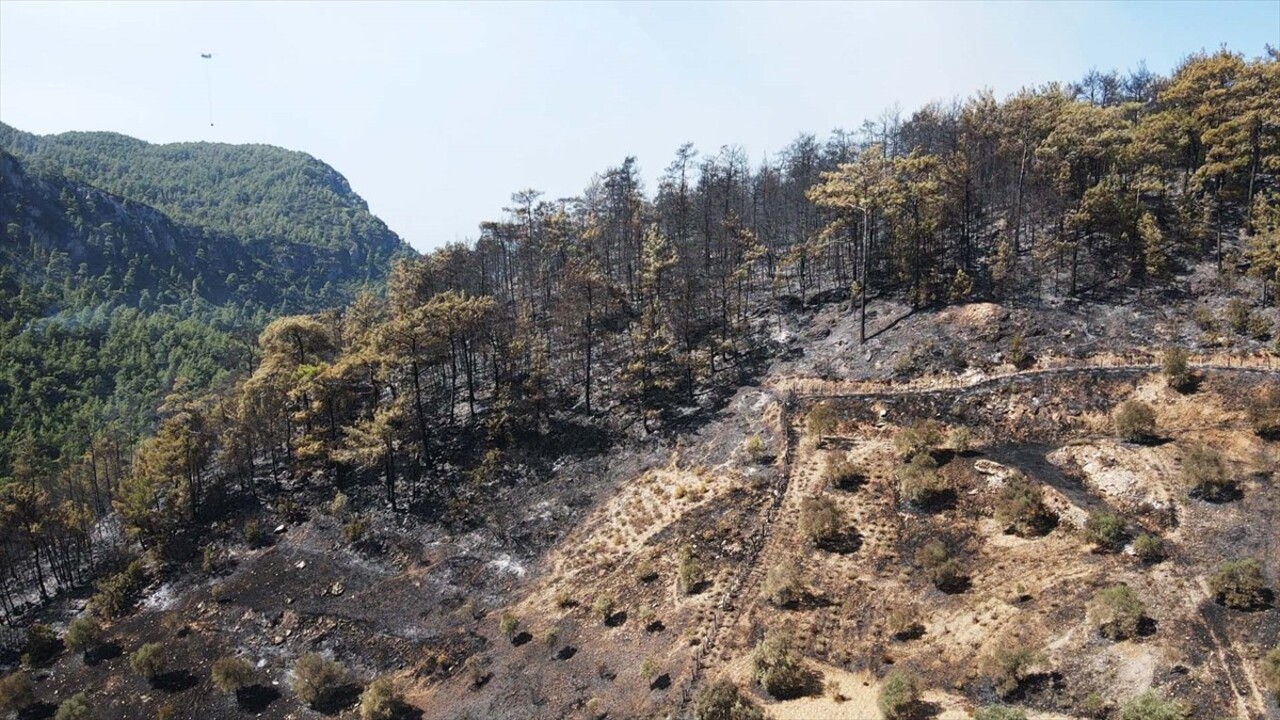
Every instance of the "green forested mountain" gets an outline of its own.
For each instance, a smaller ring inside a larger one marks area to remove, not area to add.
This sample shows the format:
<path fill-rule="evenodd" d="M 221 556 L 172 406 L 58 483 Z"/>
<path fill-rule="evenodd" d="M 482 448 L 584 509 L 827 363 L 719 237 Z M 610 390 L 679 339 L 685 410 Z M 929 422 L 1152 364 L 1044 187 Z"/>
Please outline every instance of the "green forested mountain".
<path fill-rule="evenodd" d="M 252 338 L 271 316 L 342 305 L 361 287 L 383 281 L 393 257 L 411 252 L 366 206 L 335 170 L 307 155 L 272 147 L 190 144 L 158 146 L 111 133 L 74 133 L 41 137 L 0 125 L 0 448 L 0 478 L 40 472 L 39 468 L 71 461 L 102 432 L 126 439 L 149 427 L 160 399 L 176 388 L 203 389 L 252 361 Z"/>

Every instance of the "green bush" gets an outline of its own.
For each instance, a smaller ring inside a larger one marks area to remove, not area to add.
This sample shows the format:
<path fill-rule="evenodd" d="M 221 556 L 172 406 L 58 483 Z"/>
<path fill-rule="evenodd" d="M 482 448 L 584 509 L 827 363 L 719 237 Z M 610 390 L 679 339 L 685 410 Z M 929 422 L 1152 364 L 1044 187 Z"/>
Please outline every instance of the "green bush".
<path fill-rule="evenodd" d="M 163 647 L 158 643 L 146 643 L 130 655 L 129 661 L 131 669 L 139 676 L 151 683 L 165 671 L 166 665 L 163 655 Z"/>
<path fill-rule="evenodd" d="M 796 696 L 803 691 L 806 679 L 804 669 L 799 657 L 793 650 L 790 635 L 781 629 L 769 632 L 755 651 L 753 658 L 753 678 L 774 698 L 788 698 Z"/>
<path fill-rule="evenodd" d="M 85 615 L 76 618 L 69 625 L 64 637 L 64 641 L 68 649 L 72 651 L 87 654 L 101 645 L 105 634 L 100 624 L 93 617 Z"/>
<path fill-rule="evenodd" d="M 1217 450 L 1205 445 L 1195 445 L 1187 449 L 1182 461 L 1182 476 L 1191 496 L 1215 502 L 1230 499 L 1236 490 L 1235 480 L 1231 478 L 1221 455 Z"/>
<path fill-rule="evenodd" d="M 403 696 L 396 687 L 392 679 L 387 677 L 383 677 L 375 680 L 366 687 L 360 696 L 359 711 L 361 720 L 393 720 L 404 715 L 406 704 Z"/>
<path fill-rule="evenodd" d="M 1230 301 L 1226 310 L 1227 324 L 1236 333 L 1243 334 L 1247 332 L 1249 328 L 1249 324 L 1252 314 L 1250 306 L 1243 299 L 1235 298 Z"/>
<path fill-rule="evenodd" d="M 225 693 L 234 693 L 238 695 L 241 690 L 252 685 L 254 681 L 254 670 L 252 665 L 245 659 L 236 656 L 222 657 L 214 663 L 211 669 L 211 678 L 215 687 Z"/>
<path fill-rule="evenodd" d="M 1224 562 L 1210 579 L 1209 584 L 1216 601 L 1231 609 L 1247 610 L 1263 605 L 1266 599 L 1268 588 L 1259 563 L 1251 558 Z"/>
<path fill-rule="evenodd" d="M 337 692 L 350 683 L 350 677 L 344 667 L 338 662 L 327 659 L 316 653 L 307 653 L 298 658 L 293 667 L 290 680 L 292 689 L 301 702 L 313 708 L 333 698 Z"/>
<path fill-rule="evenodd" d="M 1163 700 L 1154 690 L 1149 690 L 1122 705 L 1117 716 L 1117 720 L 1184 720 L 1190 716 L 1190 710 L 1181 703 Z"/>
<path fill-rule="evenodd" d="M 263 542 L 265 538 L 265 534 L 262 528 L 260 521 L 256 519 L 250 519 L 245 521 L 242 527 L 242 532 L 244 540 L 249 547 L 259 547 Z"/>
<path fill-rule="evenodd" d="M 918 550 L 915 555 L 915 563 L 923 568 L 933 584 L 942 591 L 953 591 L 958 589 L 964 584 L 965 578 L 958 562 L 952 558 L 945 544 L 939 540 L 931 540 Z"/>
<path fill-rule="evenodd" d="M 1054 515 L 1045 504 L 1042 489 L 1020 472 L 1009 478 L 996 500 L 995 517 L 1003 527 L 1023 537 L 1043 535 L 1054 523 Z"/>
<path fill-rule="evenodd" d="M 705 578 L 704 572 L 691 547 L 683 546 L 679 553 L 677 563 L 677 580 L 680 591 L 686 594 L 691 594 L 704 582 Z"/>
<path fill-rule="evenodd" d="M 1261 662 L 1260 673 L 1264 684 L 1276 697 L 1277 702 L 1280 702 L 1280 645 L 1278 645 L 1263 657 Z"/>
<path fill-rule="evenodd" d="M 888 720 L 897 720 L 910 717 L 916 705 L 920 699 L 920 691 L 919 684 L 913 676 L 902 670 L 896 669 L 890 672 L 883 683 L 877 702 L 879 709 Z"/>
<path fill-rule="evenodd" d="M 344 542 L 350 545 L 357 543 L 364 538 L 367 531 L 367 523 L 362 517 L 353 517 L 342 526 L 342 534 Z"/>
<path fill-rule="evenodd" d="M 1023 680 L 1030 676 L 1033 670 L 1047 661 L 1045 655 L 1024 645 L 999 648 L 980 662 L 981 670 L 993 683 L 997 692 L 1002 698 L 1007 697 L 1019 687 Z"/>
<path fill-rule="evenodd" d="M 1147 441 L 1155 437 L 1156 429 L 1156 422 L 1154 410 L 1148 405 L 1142 402 L 1134 400 L 1128 400 L 1120 405 L 1113 417 L 1117 434 L 1123 439 L 1130 442 L 1140 442 Z"/>
<path fill-rule="evenodd" d="M 504 611 L 500 616 L 498 625 L 500 634 L 508 638 L 513 637 L 518 629 L 520 624 L 519 617 L 508 611 Z"/>
<path fill-rule="evenodd" d="M 1261 437 L 1268 439 L 1280 438 L 1280 385 L 1270 384 L 1263 387 L 1253 395 L 1246 409 L 1247 418 L 1254 432 Z"/>
<path fill-rule="evenodd" d="M 1003 705 L 989 705 L 978 709 L 975 713 L 973 720 L 1027 720 L 1027 715 L 1023 711 Z"/>
<path fill-rule="evenodd" d="M 777 607 L 787 606 L 800 600 L 804 591 L 804 585 L 799 568 L 793 561 L 785 560 L 770 568 L 764 582 L 763 590 L 766 601 Z"/>
<path fill-rule="evenodd" d="M 131 607 L 147 582 L 147 573 L 142 560 L 134 560 L 124 570 L 101 580 L 96 585 L 97 591 L 89 601 L 89 607 L 97 615 L 106 619 L 118 618 Z"/>
<path fill-rule="evenodd" d="M 766 444 L 762 437 L 758 434 L 754 434 L 749 437 L 744 446 L 746 452 L 753 462 L 761 462 L 767 457 L 768 449 Z"/>
<path fill-rule="evenodd" d="M 1117 552 L 1122 549 L 1127 537 L 1124 520 L 1116 514 L 1104 511 L 1096 511 L 1088 517 L 1085 527 L 1085 535 L 1087 540 L 1095 545 L 1099 551 L 1108 552 Z"/>
<path fill-rule="evenodd" d="M 843 527 L 844 521 L 843 514 L 833 499 L 825 495 L 807 497 L 801 504 L 799 526 L 800 531 L 805 538 L 812 543 L 822 543 L 838 537 Z"/>
<path fill-rule="evenodd" d="M 831 434 L 837 429 L 839 420 L 834 408 L 828 403 L 824 401 L 812 406 L 806 417 L 806 431 L 810 436 L 817 437 Z"/>
<path fill-rule="evenodd" d="M 1106 638 L 1119 641 L 1136 637 L 1146 613 L 1146 606 L 1128 585 L 1121 584 L 1103 589 L 1095 595 L 1094 606 L 1095 619 L 1102 635 Z"/>
<path fill-rule="evenodd" d="M 825 466 L 823 478 L 825 485 L 830 488 L 840 490 L 851 489 L 857 486 L 865 476 L 864 471 L 846 458 L 842 456 L 829 458 Z"/>
<path fill-rule="evenodd" d="M 18 671 L 7 675 L 0 680 L 0 710 L 19 713 L 35 704 L 36 700 L 33 685 L 29 675 L 25 672 Z"/>
<path fill-rule="evenodd" d="M 48 626 L 40 623 L 34 623 L 28 630 L 26 641 L 21 656 L 21 663 L 27 667 L 44 667 L 52 663 L 62 651 L 63 644 L 52 629 Z"/>
<path fill-rule="evenodd" d="M 601 594 L 596 597 L 592 605 L 592 611 L 596 615 L 603 621 L 607 621 L 615 612 L 617 604 L 613 596 L 608 594 Z"/>
<path fill-rule="evenodd" d="M 897 473 L 899 495 L 902 500 L 918 507 L 928 507 L 941 499 L 950 488 L 937 471 L 937 463 L 929 453 L 922 452 L 914 455 L 908 463 L 899 467 Z"/>
<path fill-rule="evenodd" d="M 930 453 L 941 445 L 943 438 L 942 425 L 933 419 L 918 420 L 911 425 L 898 431 L 893 440 L 895 450 L 902 459 L 911 458 L 922 453 Z"/>
<path fill-rule="evenodd" d="M 1033 358 L 1026 346 L 1025 338 L 1020 334 L 1016 334 L 1011 337 L 1007 358 L 1010 364 L 1019 370 L 1024 370 L 1031 366 Z"/>
<path fill-rule="evenodd" d="M 730 680 L 722 678 L 702 688 L 694 699 L 693 714 L 695 720 L 765 720 L 767 716 L 750 696 L 744 693 Z"/>
<path fill-rule="evenodd" d="M 59 704 L 54 716 L 54 720 L 88 720 L 91 715 L 91 708 L 85 692 L 78 692 L 66 700 Z"/>
<path fill-rule="evenodd" d="M 1171 347 L 1164 351 L 1162 358 L 1162 372 L 1169 387 L 1177 391 L 1182 392 L 1190 389 L 1194 383 L 1194 377 L 1189 365 L 1187 352 L 1181 348 Z"/>
<path fill-rule="evenodd" d="M 1165 556 L 1165 552 L 1164 542 L 1157 536 L 1145 533 L 1138 535 L 1134 542 L 1134 550 L 1135 554 L 1142 562 L 1149 563 L 1154 563 L 1163 560 Z"/>

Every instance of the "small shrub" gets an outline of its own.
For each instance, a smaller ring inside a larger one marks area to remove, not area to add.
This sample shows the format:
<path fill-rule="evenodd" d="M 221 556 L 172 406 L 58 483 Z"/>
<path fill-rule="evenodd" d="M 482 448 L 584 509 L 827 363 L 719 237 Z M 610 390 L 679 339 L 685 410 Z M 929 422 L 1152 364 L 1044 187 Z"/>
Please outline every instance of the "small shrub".
<path fill-rule="evenodd" d="M 1032 671 L 1047 660 L 1044 655 L 1023 645 L 999 649 L 984 658 L 981 663 L 982 672 L 992 681 L 998 694 L 1002 697 L 1007 697 L 1015 691 L 1024 679 L 1031 675 Z"/>
<path fill-rule="evenodd" d="M 214 663 L 211 669 L 211 678 L 215 687 L 222 692 L 238 694 L 241 690 L 253 684 L 254 678 L 254 669 L 248 661 L 240 657 L 230 656 L 221 658 Z"/>
<path fill-rule="evenodd" d="M 359 712 L 361 720 L 395 720 L 403 715 L 406 704 L 403 695 L 399 692 L 391 678 L 384 677 L 373 680 L 360 695 L 359 706 Z"/>
<path fill-rule="evenodd" d="M 242 534 L 245 542 L 248 546 L 256 548 L 261 546 L 265 538 L 265 534 L 260 523 L 257 519 L 250 519 L 245 521 L 242 527 Z"/>
<path fill-rule="evenodd" d="M 363 539 L 367 531 L 367 525 L 364 518 L 356 517 L 351 519 L 342 526 L 342 534 L 344 542 L 350 545 L 356 544 Z"/>
<path fill-rule="evenodd" d="M 780 629 L 769 632 L 756 649 L 752 659 L 754 679 L 772 696 L 779 699 L 793 697 L 802 692 L 805 684 L 805 674 L 800 658 L 794 651 L 789 633 Z"/>
<path fill-rule="evenodd" d="M 806 431 L 811 436 L 817 438 L 833 433 L 838 426 L 838 417 L 833 407 L 825 401 L 812 406 L 806 417 Z"/>
<path fill-rule="evenodd" d="M 1230 301 L 1226 310 L 1226 317 L 1228 326 L 1236 333 L 1243 334 L 1247 332 L 1249 328 L 1249 324 L 1252 313 L 1250 306 L 1243 299 L 1235 298 Z"/>
<path fill-rule="evenodd" d="M 520 622 L 518 617 L 508 611 L 504 611 L 500 616 L 498 625 L 500 634 L 509 638 L 515 634 L 519 627 Z"/>
<path fill-rule="evenodd" d="M 964 585 L 965 579 L 961 567 L 957 561 L 952 558 L 945 544 L 938 540 L 932 540 L 918 550 L 915 555 L 916 564 L 922 567 L 926 572 L 932 583 L 939 589 L 947 592 L 960 589 Z"/>
<path fill-rule="evenodd" d="M 642 627 L 648 626 L 655 616 L 655 612 L 652 606 L 646 603 L 640 605 L 637 610 L 637 619 Z"/>
<path fill-rule="evenodd" d="M 923 633 L 924 628 L 920 621 L 920 615 L 914 606 L 896 607 L 889 615 L 886 622 L 886 628 L 890 637 L 900 640 L 913 639 Z"/>
<path fill-rule="evenodd" d="M 1113 417 L 1117 434 L 1123 439 L 1130 442 L 1140 442 L 1147 441 L 1154 437 L 1156 432 L 1156 422 L 1154 410 L 1147 404 L 1134 400 L 1128 400 L 1119 406 Z"/>
<path fill-rule="evenodd" d="M 1189 390 L 1194 384 L 1194 377 L 1189 365 L 1187 352 L 1181 348 L 1171 347 L 1165 350 L 1162 356 L 1162 372 L 1169 387 L 1176 391 L 1183 392 Z"/>
<path fill-rule="evenodd" d="M 1218 329 L 1218 325 L 1216 317 L 1216 313 L 1206 306 L 1201 305 L 1194 308 L 1192 312 L 1192 319 L 1200 330 L 1205 333 L 1216 333 Z"/>
<path fill-rule="evenodd" d="M 1190 716 L 1190 710 L 1182 703 L 1171 701 L 1165 701 L 1153 690 L 1149 690 L 1122 705 L 1117 716 L 1118 720 L 1184 720 Z"/>
<path fill-rule="evenodd" d="M 827 487 L 840 490 L 852 489 L 856 487 L 865 476 L 864 471 L 843 456 L 828 458 L 824 471 L 823 480 Z"/>
<path fill-rule="evenodd" d="M 899 494 L 902 500 L 917 507 L 928 507 L 939 501 L 949 489 L 945 481 L 937 471 L 937 463 L 929 453 L 921 452 L 914 455 L 908 463 L 899 467 L 897 473 Z"/>
<path fill-rule="evenodd" d="M 1127 538 L 1124 521 L 1116 514 L 1104 511 L 1096 511 L 1088 517 L 1085 527 L 1085 535 L 1087 540 L 1095 545 L 1098 550 L 1104 552 L 1117 552 L 1122 549 Z"/>
<path fill-rule="evenodd" d="M 164 672 L 166 665 L 163 655 L 162 646 L 158 643 L 146 643 L 130 655 L 129 662 L 131 669 L 139 676 L 151 683 Z"/>
<path fill-rule="evenodd" d="M 576 606 L 578 602 L 568 588 L 556 591 L 555 599 L 555 603 L 558 608 L 564 609 Z"/>
<path fill-rule="evenodd" d="M 680 591 L 686 594 L 691 594 L 704 582 L 705 576 L 702 568 L 695 556 L 691 547 L 685 546 L 680 549 L 677 564 L 677 580 Z"/>
<path fill-rule="evenodd" d="M 1230 476 L 1222 457 L 1218 451 L 1206 445 L 1195 445 L 1188 449 L 1182 461 L 1182 475 L 1190 496 L 1216 502 L 1224 501 L 1231 498 L 1237 489 L 1235 481 Z"/>
<path fill-rule="evenodd" d="M 1280 646 L 1279 644 L 1263 657 L 1260 668 L 1261 677 L 1265 687 L 1275 695 L 1277 702 L 1280 702 Z"/>
<path fill-rule="evenodd" d="M 882 686 L 877 703 L 880 710 L 888 720 L 896 720 L 909 717 L 920 698 L 920 690 L 918 681 L 911 675 L 899 669 L 895 669 L 889 673 Z"/>
<path fill-rule="evenodd" d="M 804 586 L 799 568 L 793 561 L 786 560 L 774 566 L 768 571 L 764 583 L 763 590 L 766 601 L 777 607 L 783 607 L 799 601 L 803 594 Z"/>
<path fill-rule="evenodd" d="M 758 434 L 752 434 L 745 443 L 744 448 L 751 460 L 755 462 L 760 462 L 766 458 L 768 450 L 763 438 Z"/>
<path fill-rule="evenodd" d="M 646 656 L 642 662 L 639 670 L 641 677 L 647 680 L 656 676 L 660 668 L 658 663 L 652 656 Z"/>
<path fill-rule="evenodd" d="M 36 701 L 34 687 L 29 675 L 25 672 L 19 671 L 5 676 L 0 682 L 0 709 L 11 712 L 19 713 L 33 705 Z"/>
<path fill-rule="evenodd" d="M 214 546 L 210 545 L 205 547 L 202 552 L 201 571 L 207 575 L 211 575 L 217 572 L 221 563 L 221 552 Z"/>
<path fill-rule="evenodd" d="M 944 444 L 945 448 L 957 454 L 965 454 L 974 448 L 974 441 L 972 433 L 968 427 L 962 425 L 953 427 L 948 432 Z"/>
<path fill-rule="evenodd" d="M 835 679 L 830 679 L 825 686 L 825 694 L 837 703 L 842 703 L 847 699 L 843 694 L 839 681 Z"/>
<path fill-rule="evenodd" d="M 592 612 L 596 615 L 603 621 L 608 620 L 614 613 L 616 609 L 616 601 L 613 596 L 607 594 L 603 594 L 596 597 L 592 605 Z"/>
<path fill-rule="evenodd" d="M 744 693 L 729 679 L 722 678 L 702 688 L 694 699 L 693 708 L 693 716 L 695 720 L 765 720 L 767 716 L 750 696 Z"/>
<path fill-rule="evenodd" d="M 85 692 L 78 692 L 59 704 L 54 716 L 54 720 L 88 720 L 91 716 L 91 708 Z"/>
<path fill-rule="evenodd" d="M 1109 639 L 1118 641 L 1137 637 L 1142 622 L 1145 618 L 1146 606 L 1128 585 L 1120 584 L 1102 590 L 1095 596 L 1094 605 L 1095 620 L 1102 635 Z"/>
<path fill-rule="evenodd" d="M 1255 340 L 1262 341 L 1268 340 L 1272 337 L 1273 329 L 1273 325 L 1271 321 L 1264 316 L 1256 313 L 1250 316 L 1246 325 L 1246 333 Z"/>
<path fill-rule="evenodd" d="M 1231 609 L 1246 610 L 1264 606 L 1268 591 L 1267 585 L 1258 562 L 1251 558 L 1225 562 L 1210 579 L 1209 584 L 1216 601 Z"/>
<path fill-rule="evenodd" d="M 101 645 L 104 637 L 104 633 L 101 626 L 93 617 L 87 615 L 78 617 L 71 622 L 64 637 L 65 645 L 73 652 L 79 652 L 86 655 Z"/>
<path fill-rule="evenodd" d="M 1032 363 L 1032 359 L 1024 338 L 1021 334 L 1017 334 L 1011 337 L 1007 358 L 1010 364 L 1019 370 L 1024 370 L 1030 367 Z"/>
<path fill-rule="evenodd" d="M 1054 522 L 1054 516 L 1045 503 L 1041 487 L 1033 483 L 1022 473 L 1017 473 L 1009 478 L 996 500 L 995 517 L 1002 526 L 1020 536 L 1027 537 L 1040 535 L 1047 531 Z"/>
<path fill-rule="evenodd" d="M 308 653 L 298 658 L 293 667 L 291 677 L 291 686 L 296 696 L 305 704 L 313 708 L 329 700 L 350 681 L 347 671 L 340 663 L 327 659 L 316 653 Z"/>
<path fill-rule="evenodd" d="M 329 514 L 338 517 L 344 516 L 349 508 L 349 497 L 339 490 L 329 504 L 328 509 Z"/>
<path fill-rule="evenodd" d="M 1253 430 L 1257 435 L 1266 439 L 1273 439 L 1280 438 L 1280 385 L 1271 384 L 1264 387 L 1254 394 L 1246 409 L 1247 418 Z"/>
<path fill-rule="evenodd" d="M 1025 712 L 1003 705 L 987 705 L 977 710 L 972 720 L 1027 720 L 1027 716 Z"/>
<path fill-rule="evenodd" d="M 635 576 L 637 580 L 643 583 L 649 583 L 655 581 L 658 577 L 658 573 L 652 562 L 647 559 L 643 559 L 637 565 L 635 569 Z"/>
<path fill-rule="evenodd" d="M 1145 533 L 1143 533 L 1136 538 L 1133 545 L 1135 554 L 1138 559 L 1145 563 L 1155 563 L 1164 559 L 1165 555 L 1165 549 L 1163 540 L 1157 536 Z"/>
<path fill-rule="evenodd" d="M 147 581 L 147 574 L 142 560 L 134 560 L 122 571 L 101 580 L 96 585 L 97 591 L 89 602 L 90 609 L 97 615 L 106 619 L 119 617 L 131 607 Z"/>
<path fill-rule="evenodd" d="M 57 635 L 49 626 L 39 623 L 34 623 L 28 630 L 26 641 L 21 656 L 21 663 L 27 668 L 48 666 L 61 652 L 63 646 Z"/>
<path fill-rule="evenodd" d="M 930 453 L 941 445 L 943 436 L 941 424 L 932 419 L 917 420 L 911 425 L 898 431 L 893 440 L 895 451 L 903 458 L 909 458 L 924 453 Z"/>
<path fill-rule="evenodd" d="M 836 503 L 830 496 L 823 495 L 806 498 L 801 505 L 799 527 L 801 533 L 809 541 L 813 543 L 822 543 L 836 538 L 842 529 L 844 521 L 843 515 Z"/>

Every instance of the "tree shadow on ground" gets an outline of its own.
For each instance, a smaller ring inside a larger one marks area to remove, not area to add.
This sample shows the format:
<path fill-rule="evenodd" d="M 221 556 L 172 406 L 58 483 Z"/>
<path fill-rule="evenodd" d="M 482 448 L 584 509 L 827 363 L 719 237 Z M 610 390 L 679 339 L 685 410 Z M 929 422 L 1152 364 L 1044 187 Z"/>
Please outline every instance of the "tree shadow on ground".
<path fill-rule="evenodd" d="M 312 708 L 324 715 L 335 716 L 340 714 L 355 703 L 358 699 L 361 692 L 361 687 L 354 683 L 349 683 L 335 689 L 312 706 Z"/>
<path fill-rule="evenodd" d="M 818 548 L 824 551 L 836 554 L 850 554 L 856 552 L 861 548 L 863 540 L 861 535 L 855 528 L 847 528 L 838 534 L 823 539 L 815 543 Z"/>
<path fill-rule="evenodd" d="M 627 622 L 628 616 L 627 611 L 619 611 L 610 615 L 604 619 L 604 623 L 607 627 L 614 628 L 622 626 Z"/>
<path fill-rule="evenodd" d="M 152 683 L 153 687 L 168 693 L 176 693 L 186 691 L 198 685 L 198 678 L 188 670 L 183 669 L 166 672 L 156 676 Z"/>
<path fill-rule="evenodd" d="M 84 661 L 86 665 L 95 666 L 100 663 L 119 657 L 123 654 L 123 648 L 117 642 L 107 642 L 84 653 Z"/>
<path fill-rule="evenodd" d="M 37 702 L 25 708 L 17 713 L 18 720 L 46 720 L 54 716 L 57 708 L 53 703 L 43 702 Z"/>
<path fill-rule="evenodd" d="M 670 675 L 668 673 L 664 673 L 653 680 L 650 684 L 650 690 L 666 690 L 670 687 L 672 683 Z"/>
<path fill-rule="evenodd" d="M 257 684 L 240 689 L 237 693 L 237 702 L 240 707 L 248 712 L 256 714 L 263 712 L 273 702 L 281 697 L 281 693 L 276 688 Z"/>

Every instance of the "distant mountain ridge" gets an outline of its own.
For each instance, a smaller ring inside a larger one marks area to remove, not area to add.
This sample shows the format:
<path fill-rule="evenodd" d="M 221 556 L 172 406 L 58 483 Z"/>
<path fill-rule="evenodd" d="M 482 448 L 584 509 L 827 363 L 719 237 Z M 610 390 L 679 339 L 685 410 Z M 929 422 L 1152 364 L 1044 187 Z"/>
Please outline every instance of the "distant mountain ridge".
<path fill-rule="evenodd" d="M 50 252 L 66 253 L 73 268 L 84 262 L 86 274 L 121 299 L 135 301 L 143 289 L 179 302 L 187 293 L 217 304 L 232 301 L 303 310 L 338 304 L 350 297 L 352 287 L 384 279 L 393 258 L 413 251 L 368 209 L 340 172 L 309 155 L 271 146 L 188 143 L 156 145 L 115 133 L 75 132 L 40 137 L 0 123 L 0 175 L 0 213 L 6 240 L 0 257 L 17 275 L 35 280 Z M 139 278 L 139 265 L 166 274 L 166 278 Z M 179 281 L 189 292 L 166 286 Z"/>

